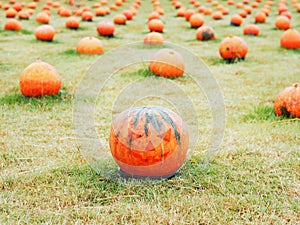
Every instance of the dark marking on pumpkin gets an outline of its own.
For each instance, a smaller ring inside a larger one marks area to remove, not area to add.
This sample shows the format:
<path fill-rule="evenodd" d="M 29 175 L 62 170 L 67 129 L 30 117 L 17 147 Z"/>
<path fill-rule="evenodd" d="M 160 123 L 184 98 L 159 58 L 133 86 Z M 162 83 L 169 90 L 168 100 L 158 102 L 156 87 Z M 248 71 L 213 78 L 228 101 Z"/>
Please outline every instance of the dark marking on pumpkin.
<path fill-rule="evenodd" d="M 129 138 L 128 144 L 131 151 L 132 145 L 132 138 L 133 140 L 132 133 Z"/>
<path fill-rule="evenodd" d="M 169 123 L 170 123 L 174 131 L 175 136 L 176 140 L 179 145 L 181 144 L 180 135 L 178 131 L 177 130 L 176 124 L 174 122 L 169 116 L 168 114 L 163 111 L 159 111 L 159 112 L 163 119 L 164 120 Z"/>
<path fill-rule="evenodd" d="M 140 117 L 143 111 L 144 110 L 139 110 L 136 115 L 133 122 L 133 126 L 136 128 L 137 125 L 139 120 L 140 120 Z"/>
<path fill-rule="evenodd" d="M 202 34 L 202 40 L 210 40 L 214 35 L 212 32 L 208 31 L 203 31 Z"/>
<path fill-rule="evenodd" d="M 144 126 L 144 131 L 147 138 L 148 136 L 149 133 L 147 132 L 149 132 L 148 127 L 148 125 L 150 121 L 148 112 L 145 113 L 146 120 Z"/>

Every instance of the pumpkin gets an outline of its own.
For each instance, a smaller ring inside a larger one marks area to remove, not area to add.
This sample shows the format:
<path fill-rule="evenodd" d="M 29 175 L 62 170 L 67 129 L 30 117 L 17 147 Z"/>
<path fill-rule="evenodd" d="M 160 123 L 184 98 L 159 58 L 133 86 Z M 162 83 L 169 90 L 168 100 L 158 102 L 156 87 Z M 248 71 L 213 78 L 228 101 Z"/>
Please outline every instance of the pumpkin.
<path fill-rule="evenodd" d="M 36 15 L 36 19 L 35 17 L 36 22 L 40 23 L 47 24 L 50 22 L 50 16 L 45 12 L 40 12 Z"/>
<path fill-rule="evenodd" d="M 224 17 L 223 16 L 222 12 L 218 11 L 216 11 L 212 14 L 212 18 L 215 20 L 220 20 Z"/>
<path fill-rule="evenodd" d="M 183 120 L 175 113 L 169 109 L 157 106 L 151 106 L 147 107 L 137 107 L 126 110 L 117 115 L 113 120 L 110 131 L 109 144 L 112 155 L 114 159 L 120 168 L 120 173 L 127 177 L 167 178 L 173 176 L 183 164 L 187 155 L 189 138 L 187 127 Z"/>
<path fill-rule="evenodd" d="M 163 48 L 156 52 L 153 57 L 150 61 L 150 65 L 149 68 L 154 74 L 159 75 L 165 77 L 174 77 L 183 76 L 185 67 L 184 65 L 184 61 L 183 57 L 179 53 L 172 49 L 167 48 Z"/>
<path fill-rule="evenodd" d="M 53 26 L 49 25 L 42 25 L 38 27 L 37 27 L 34 32 L 36 39 L 43 41 L 52 41 L 55 35 L 55 30 Z"/>
<path fill-rule="evenodd" d="M 290 28 L 290 19 L 289 19 L 285 16 L 278 16 L 275 21 L 275 27 L 281 30 L 286 30 Z"/>
<path fill-rule="evenodd" d="M 103 45 L 101 41 L 97 38 L 90 36 L 89 37 L 85 37 L 78 42 L 76 47 L 76 51 L 77 53 L 86 54 L 102 54 L 103 52 Z"/>
<path fill-rule="evenodd" d="M 229 36 L 222 40 L 219 46 L 219 52 L 221 57 L 228 62 L 231 63 L 241 59 L 244 60 L 248 51 L 248 48 L 246 42 L 241 38 L 237 36 Z"/>
<path fill-rule="evenodd" d="M 284 32 L 280 39 L 280 43 L 281 47 L 283 47 L 289 49 L 296 49 L 300 48 L 300 33 L 295 29 L 289 29 L 285 31 Z"/>
<path fill-rule="evenodd" d="M 93 21 L 93 16 L 92 12 L 88 11 L 84 11 L 81 15 L 82 21 L 87 21 L 89 22 Z"/>
<path fill-rule="evenodd" d="M 13 18 L 17 15 L 17 11 L 15 9 L 11 8 L 10 7 L 7 11 L 6 9 L 6 18 Z"/>
<path fill-rule="evenodd" d="M 47 63 L 40 60 L 36 61 L 25 68 L 21 75 L 20 80 L 20 90 L 23 95 L 29 97 L 38 97 L 48 95 L 53 95 L 58 94 L 61 87 L 62 81 L 60 76 L 54 67 Z"/>
<path fill-rule="evenodd" d="M 240 26 L 242 24 L 243 20 L 243 19 L 240 15 L 236 14 L 235 14 L 231 17 L 230 21 L 230 25 L 235 26 Z"/>
<path fill-rule="evenodd" d="M 12 18 L 10 19 L 9 19 L 5 22 L 4 26 L 4 30 L 11 30 L 18 31 L 22 29 L 21 23 L 17 20 Z"/>
<path fill-rule="evenodd" d="M 274 104 L 274 111 L 276 115 L 281 116 L 290 117 L 295 117 L 300 118 L 300 86 L 299 84 L 295 84 L 292 86 L 287 87 L 280 92 L 275 99 Z"/>
<path fill-rule="evenodd" d="M 148 16 L 148 21 L 152 20 L 153 19 L 160 19 L 160 16 L 158 12 L 155 11 L 151 12 Z"/>
<path fill-rule="evenodd" d="M 59 10 L 59 15 L 63 17 L 70 17 L 71 15 L 71 10 L 67 8 L 63 7 Z"/>
<path fill-rule="evenodd" d="M 196 13 L 198 14 L 193 14 L 190 18 L 189 23 L 190 21 L 190 26 L 193 28 L 197 28 L 202 26 L 204 23 L 204 19 L 201 14 Z"/>
<path fill-rule="evenodd" d="M 199 27 L 196 31 L 196 37 L 197 39 L 202 41 L 215 40 L 216 36 L 214 31 L 212 27 L 208 26 L 203 26 Z"/>
<path fill-rule="evenodd" d="M 244 10 L 239 11 L 238 13 L 242 18 L 246 18 L 247 16 L 247 12 Z"/>
<path fill-rule="evenodd" d="M 190 17 L 194 14 L 195 14 L 195 11 L 192 9 L 187 9 L 185 12 L 184 16 L 187 22 L 188 20 L 189 22 Z"/>
<path fill-rule="evenodd" d="M 18 2 L 14 3 L 12 7 L 14 8 L 12 9 L 14 9 L 18 12 L 22 10 L 23 7 L 21 3 L 16 3 Z"/>
<path fill-rule="evenodd" d="M 150 32 L 152 31 L 159 32 L 163 32 L 164 27 L 164 23 L 159 19 L 153 19 L 149 21 L 148 24 L 148 28 Z"/>
<path fill-rule="evenodd" d="M 128 9 L 126 10 L 125 11 L 124 9 L 123 14 L 126 18 L 126 20 L 132 20 L 133 19 L 133 15 L 131 11 Z"/>
<path fill-rule="evenodd" d="M 243 30 L 243 34 L 246 35 L 258 36 L 260 32 L 260 28 L 257 25 L 253 24 L 249 24 L 245 26 Z"/>
<path fill-rule="evenodd" d="M 144 40 L 144 44 L 155 45 L 159 45 L 163 44 L 163 35 L 162 37 L 161 33 L 155 32 L 150 32 L 152 33 L 148 33 L 145 37 Z"/>
<path fill-rule="evenodd" d="M 289 19 L 293 18 L 292 17 L 292 16 L 291 12 L 287 11 L 282 12 L 280 15 L 283 16 L 285 16 Z"/>
<path fill-rule="evenodd" d="M 97 8 L 95 11 L 95 15 L 98 16 L 106 16 L 107 14 L 107 10 L 105 8 L 101 7 Z"/>
<path fill-rule="evenodd" d="M 99 35 L 103 36 L 112 37 L 114 36 L 115 26 L 113 22 L 107 21 L 102 21 L 97 24 L 97 31 Z"/>
<path fill-rule="evenodd" d="M 115 24 L 122 25 L 126 25 L 126 20 L 127 22 L 126 16 L 122 14 L 118 14 L 114 16 L 113 20 Z"/>
<path fill-rule="evenodd" d="M 255 16 L 255 22 L 258 23 L 265 23 L 266 21 L 266 14 L 264 12 L 260 11 L 256 13 Z"/>
<path fill-rule="evenodd" d="M 75 17 L 70 17 L 66 19 L 66 23 L 65 24 L 67 28 L 74 29 L 78 29 L 80 25 L 80 24 L 79 20 Z"/>
<path fill-rule="evenodd" d="M 30 15 L 28 11 L 20 11 L 18 14 L 18 19 L 21 20 L 28 20 L 30 17 Z"/>

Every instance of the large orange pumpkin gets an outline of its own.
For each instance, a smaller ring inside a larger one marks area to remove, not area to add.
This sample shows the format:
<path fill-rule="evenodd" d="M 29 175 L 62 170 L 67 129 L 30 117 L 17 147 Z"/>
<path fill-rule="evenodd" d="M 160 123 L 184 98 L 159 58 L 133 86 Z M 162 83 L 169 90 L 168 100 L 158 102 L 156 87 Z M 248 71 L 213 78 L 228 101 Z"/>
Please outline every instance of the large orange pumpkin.
<path fill-rule="evenodd" d="M 163 48 L 156 52 L 150 62 L 150 64 L 149 68 L 154 74 L 166 77 L 174 77 L 183 76 L 185 67 L 184 64 L 184 60 L 180 53 L 179 53 L 172 49 L 167 48 Z"/>
<path fill-rule="evenodd" d="M 101 41 L 97 38 L 90 36 L 82 39 L 77 43 L 76 50 L 77 53 L 86 54 L 102 54 L 103 52 L 103 45 Z"/>
<path fill-rule="evenodd" d="M 103 36 L 112 37 L 114 36 L 115 26 L 113 22 L 109 21 L 102 21 L 97 24 L 97 31 L 99 35 Z"/>
<path fill-rule="evenodd" d="M 258 23 L 265 23 L 266 21 L 266 14 L 264 12 L 260 11 L 256 13 L 255 16 L 255 22 Z"/>
<path fill-rule="evenodd" d="M 235 60 L 245 59 L 246 55 L 248 51 L 247 43 L 241 38 L 237 36 L 229 36 L 222 40 L 219 47 L 219 52 L 222 58 L 228 62 L 231 63 L 237 61 Z"/>
<path fill-rule="evenodd" d="M 208 26 L 204 26 L 206 25 L 199 27 L 196 31 L 196 37 L 197 39 L 202 41 L 215 40 L 216 37 L 215 32 L 212 27 Z"/>
<path fill-rule="evenodd" d="M 289 49 L 296 49 L 300 48 L 300 33 L 295 29 L 289 29 L 285 31 L 284 32 L 280 39 L 280 43 L 281 47 L 283 47 Z"/>
<path fill-rule="evenodd" d="M 111 126 L 109 141 L 111 152 L 113 157 L 119 166 L 121 174 L 128 177 L 167 178 L 173 176 L 183 164 L 187 155 L 189 138 L 187 127 L 183 120 L 174 112 L 166 108 L 155 106 L 149 107 L 137 107 L 126 110 L 116 116 Z"/>
<path fill-rule="evenodd" d="M 284 89 L 279 93 L 275 99 L 274 104 L 274 111 L 276 115 L 289 117 L 291 116 L 300 118 L 300 86 L 299 84 L 295 84 L 292 86 L 290 86 Z"/>
<path fill-rule="evenodd" d="M 40 60 L 36 61 L 25 68 L 21 75 L 20 80 L 20 88 L 21 92 L 24 96 L 31 97 L 38 97 L 48 95 L 53 95 L 58 94 L 61 87 L 62 81 L 60 76 L 54 67 L 47 63 Z"/>
<path fill-rule="evenodd" d="M 163 37 L 161 33 L 155 32 L 150 32 L 152 33 L 148 33 L 145 37 L 144 40 L 144 44 L 155 45 L 159 45 L 163 44 Z"/>
<path fill-rule="evenodd" d="M 34 32 L 36 39 L 43 41 L 52 41 L 55 35 L 55 30 L 53 26 L 49 25 L 42 25 L 38 27 L 37 27 Z"/>

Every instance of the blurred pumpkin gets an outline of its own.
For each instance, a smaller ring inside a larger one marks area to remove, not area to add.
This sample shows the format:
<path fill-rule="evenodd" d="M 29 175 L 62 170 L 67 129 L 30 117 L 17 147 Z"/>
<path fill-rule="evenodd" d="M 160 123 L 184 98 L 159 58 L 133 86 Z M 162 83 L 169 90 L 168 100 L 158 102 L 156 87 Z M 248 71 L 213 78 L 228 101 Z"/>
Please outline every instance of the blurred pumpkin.
<path fill-rule="evenodd" d="M 82 54 L 102 54 L 103 52 L 103 45 L 101 41 L 97 38 L 90 36 L 89 37 L 85 37 L 80 40 L 77 44 L 76 48 L 76 52 Z"/>

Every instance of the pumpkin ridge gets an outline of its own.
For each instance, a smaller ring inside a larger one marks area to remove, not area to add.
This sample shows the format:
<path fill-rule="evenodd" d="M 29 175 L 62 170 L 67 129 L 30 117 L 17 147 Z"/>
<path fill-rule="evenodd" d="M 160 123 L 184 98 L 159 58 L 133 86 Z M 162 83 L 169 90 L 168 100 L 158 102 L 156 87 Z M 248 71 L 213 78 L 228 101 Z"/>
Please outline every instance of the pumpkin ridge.
<path fill-rule="evenodd" d="M 160 111 L 160 114 L 165 121 L 171 124 L 171 125 L 174 130 L 175 137 L 178 144 L 180 145 L 181 143 L 180 138 L 180 134 L 178 133 L 176 125 L 172 119 L 172 118 L 167 115 L 168 114 L 162 111 Z"/>

